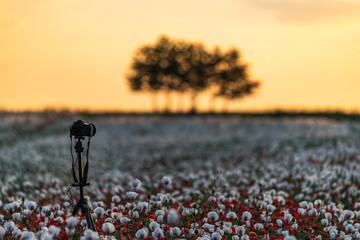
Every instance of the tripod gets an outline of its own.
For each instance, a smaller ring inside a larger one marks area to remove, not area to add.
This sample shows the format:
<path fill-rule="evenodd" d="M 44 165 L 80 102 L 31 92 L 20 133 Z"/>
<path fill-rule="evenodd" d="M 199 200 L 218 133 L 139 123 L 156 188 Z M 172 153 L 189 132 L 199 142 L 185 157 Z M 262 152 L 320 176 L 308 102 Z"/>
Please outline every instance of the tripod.
<path fill-rule="evenodd" d="M 75 216 L 80 208 L 81 209 L 81 213 L 85 215 L 87 223 L 88 228 L 93 229 L 91 230 L 96 231 L 94 221 L 91 215 L 89 207 L 87 201 L 88 200 L 84 198 L 84 187 L 90 185 L 90 183 L 87 183 L 88 165 L 88 160 L 87 162 L 84 169 L 83 168 L 82 151 L 83 153 L 84 148 L 83 148 L 81 140 L 82 140 L 86 139 L 84 137 L 74 136 L 77 140 L 76 144 L 74 148 L 77 153 L 78 166 L 79 176 L 79 182 L 76 178 L 75 174 L 74 163 L 73 163 L 72 167 L 72 171 L 73 177 L 75 182 L 71 185 L 74 187 L 79 187 L 80 189 L 80 198 L 74 207 L 73 211 L 72 212 L 72 216 Z M 88 150 L 89 148 L 89 143 L 91 142 L 88 142 Z"/>

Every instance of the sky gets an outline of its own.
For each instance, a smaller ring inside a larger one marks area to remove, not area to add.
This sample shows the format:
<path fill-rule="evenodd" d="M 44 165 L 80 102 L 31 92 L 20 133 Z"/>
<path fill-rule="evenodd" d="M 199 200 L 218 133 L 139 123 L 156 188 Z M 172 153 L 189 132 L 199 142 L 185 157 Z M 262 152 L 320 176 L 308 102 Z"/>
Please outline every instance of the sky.
<path fill-rule="evenodd" d="M 226 50 L 234 46 L 241 51 L 243 60 L 248 63 L 251 76 L 261 81 L 261 86 L 255 95 L 229 103 L 229 110 L 238 111 L 282 109 L 306 110 L 335 110 L 360 111 L 360 0 L 150 0 L 0 0 L 0 109 L 13 110 L 37 110 L 47 108 L 60 108 L 114 111 L 148 111 L 152 109 L 150 94 L 130 92 L 126 78 L 134 51 L 144 44 L 154 43 L 159 36 L 165 34 L 171 38 L 201 42 L 210 49 L 216 46 Z M 203 93 L 198 100 L 200 110 L 206 111 L 209 107 L 209 93 Z M 187 104 L 186 98 L 171 94 L 174 111 L 182 100 Z M 164 104 L 165 96 L 158 96 L 160 106 Z M 221 109 L 222 103 L 220 99 L 216 103 L 217 110 Z"/>

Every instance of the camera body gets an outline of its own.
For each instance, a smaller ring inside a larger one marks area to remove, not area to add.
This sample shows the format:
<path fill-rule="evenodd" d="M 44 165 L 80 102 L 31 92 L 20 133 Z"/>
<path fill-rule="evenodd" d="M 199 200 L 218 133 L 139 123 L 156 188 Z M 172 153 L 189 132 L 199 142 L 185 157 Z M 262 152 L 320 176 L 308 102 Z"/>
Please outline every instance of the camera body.
<path fill-rule="evenodd" d="M 85 122 L 86 121 L 80 120 L 78 120 L 74 122 L 72 126 L 70 126 L 70 133 L 72 136 L 79 137 L 83 137 L 87 136 L 90 137 L 94 136 L 96 132 L 96 128 L 94 124 Z"/>

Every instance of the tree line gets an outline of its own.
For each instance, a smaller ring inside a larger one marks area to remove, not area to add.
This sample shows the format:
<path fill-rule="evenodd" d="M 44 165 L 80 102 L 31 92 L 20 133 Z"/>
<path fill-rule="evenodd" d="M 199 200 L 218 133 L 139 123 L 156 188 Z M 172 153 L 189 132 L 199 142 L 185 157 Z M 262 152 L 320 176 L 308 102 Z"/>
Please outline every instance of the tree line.
<path fill-rule="evenodd" d="M 251 78 L 248 72 L 248 65 L 242 61 L 240 51 L 235 48 L 224 51 L 217 47 L 212 50 L 208 50 L 203 44 L 195 42 L 191 42 L 183 40 L 173 40 L 168 37 L 163 35 L 153 44 L 143 45 L 136 50 L 132 60 L 130 71 L 127 78 L 131 90 L 138 92 L 145 92 L 152 93 L 155 98 L 157 93 L 164 93 L 169 98 L 171 93 L 177 93 L 190 96 L 191 108 L 191 112 L 197 112 L 197 99 L 198 95 L 206 90 L 211 90 L 211 97 L 213 104 L 217 98 L 221 98 L 227 101 L 239 99 L 252 94 L 259 86 L 259 81 Z M 171 101 L 167 98 L 166 105 L 166 111 L 170 110 Z M 156 101 L 154 101 L 154 108 L 156 108 Z"/>

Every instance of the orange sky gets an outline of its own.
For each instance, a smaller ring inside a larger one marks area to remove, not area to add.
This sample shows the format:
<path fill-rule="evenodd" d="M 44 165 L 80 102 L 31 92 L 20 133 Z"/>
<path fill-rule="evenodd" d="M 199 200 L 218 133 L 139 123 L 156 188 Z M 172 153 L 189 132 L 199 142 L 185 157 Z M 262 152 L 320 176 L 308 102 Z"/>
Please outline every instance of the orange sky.
<path fill-rule="evenodd" d="M 231 110 L 255 110 L 279 108 L 312 109 L 333 109 L 360 110 L 360 1 L 355 0 L 175 0 L 32 0 L 0 0 L 0 108 L 16 110 L 30 109 L 34 110 L 49 107 L 84 108 L 92 110 L 151 110 L 150 96 L 146 94 L 134 94 L 129 91 L 125 77 L 132 55 L 136 48 L 145 43 L 153 43 L 160 34 L 166 34 L 170 37 L 202 42 L 210 48 L 217 45 L 224 49 L 234 46 L 242 51 L 243 59 L 251 65 L 250 72 L 254 78 L 261 79 L 262 85 L 257 94 L 229 105 Z M 200 109 L 208 110 L 208 95 L 204 94 L 199 100 Z M 178 98 L 174 97 L 175 105 Z M 216 106 L 220 109 L 221 102 Z M 163 98 L 158 98 L 162 104 Z"/>

